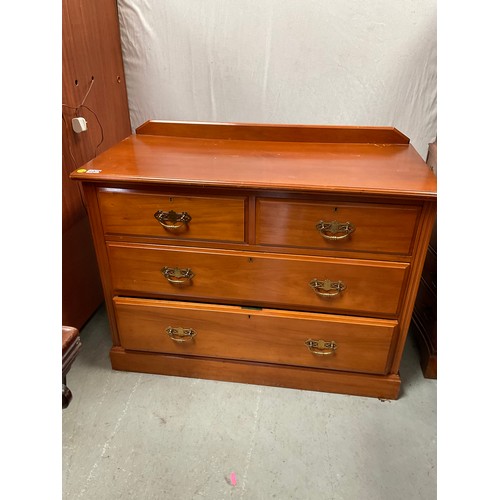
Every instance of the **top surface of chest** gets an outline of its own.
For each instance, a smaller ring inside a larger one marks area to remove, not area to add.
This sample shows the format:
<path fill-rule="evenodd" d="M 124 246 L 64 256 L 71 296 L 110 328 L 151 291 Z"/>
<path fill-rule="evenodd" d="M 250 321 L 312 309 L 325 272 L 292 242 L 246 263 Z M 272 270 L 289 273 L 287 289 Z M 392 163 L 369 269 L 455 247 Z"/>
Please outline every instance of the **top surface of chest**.
<path fill-rule="evenodd" d="M 285 126 L 236 124 L 208 124 L 173 122 L 147 122 L 134 134 L 106 151 L 72 174 L 72 178 L 84 181 L 110 183 L 149 183 L 187 186 L 285 190 L 399 196 L 427 199 L 436 198 L 436 178 L 406 138 L 395 129 L 379 127 Z"/>

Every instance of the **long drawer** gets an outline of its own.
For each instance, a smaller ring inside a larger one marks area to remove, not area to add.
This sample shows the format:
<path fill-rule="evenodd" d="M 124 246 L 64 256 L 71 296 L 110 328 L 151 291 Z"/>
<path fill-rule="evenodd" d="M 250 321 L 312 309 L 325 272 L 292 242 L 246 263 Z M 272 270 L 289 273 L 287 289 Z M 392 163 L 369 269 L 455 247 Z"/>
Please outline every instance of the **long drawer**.
<path fill-rule="evenodd" d="M 227 304 L 238 303 L 307 310 L 388 317 L 395 317 L 399 309 L 409 264 L 401 263 L 302 256 L 202 249 L 148 245 L 135 245 L 124 243 L 111 242 L 107 244 L 113 287 L 116 294 L 140 296 L 152 295 L 178 299 L 217 301 Z"/>
<path fill-rule="evenodd" d="M 387 372 L 391 343 L 397 329 L 397 321 L 391 321 L 272 310 L 251 310 L 238 307 L 115 297 L 114 303 L 122 348 L 129 350 L 251 361 L 380 374 Z"/>
<path fill-rule="evenodd" d="M 417 219 L 421 209 L 416 206 L 396 206 L 365 203 L 333 203 L 259 198 L 256 207 L 256 240 L 258 244 L 302 248 L 314 248 L 344 251 L 407 255 L 411 254 Z"/>
<path fill-rule="evenodd" d="M 138 192 L 119 189 L 102 188 L 98 193 L 98 198 L 104 232 L 107 236 L 112 234 L 167 238 L 178 240 L 197 240 L 239 242 L 245 242 L 245 219 L 246 197 L 217 197 L 183 196 L 175 194 L 160 194 L 152 192 Z"/>

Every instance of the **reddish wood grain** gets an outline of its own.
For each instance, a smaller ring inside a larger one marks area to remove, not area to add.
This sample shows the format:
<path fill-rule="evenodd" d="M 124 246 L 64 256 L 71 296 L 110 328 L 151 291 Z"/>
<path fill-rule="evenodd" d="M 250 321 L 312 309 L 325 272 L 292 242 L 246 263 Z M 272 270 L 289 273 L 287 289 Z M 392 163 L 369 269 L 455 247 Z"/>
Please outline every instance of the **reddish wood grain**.
<path fill-rule="evenodd" d="M 397 263 L 273 254 L 193 248 L 188 253 L 184 247 L 133 245 L 109 242 L 107 246 L 113 280 L 113 288 L 116 294 L 160 296 L 182 300 L 196 299 L 229 303 L 278 306 L 293 309 L 301 309 L 348 314 L 362 314 L 380 317 L 395 317 L 398 312 L 409 265 L 402 263 Z M 347 288 L 336 297 L 320 297 L 309 284 L 314 278 L 321 280 L 341 281 Z M 193 278 L 180 285 L 171 284 L 160 271 L 164 267 L 190 269 L 195 273 Z"/>
<path fill-rule="evenodd" d="M 114 301 L 116 309 L 122 347 L 132 350 L 211 357 L 220 357 L 223 352 L 225 358 L 339 370 L 382 374 L 386 373 L 389 351 L 397 322 L 329 315 L 264 309 L 254 310 L 238 307 L 116 297 Z M 321 355 L 312 353 L 304 343 L 309 339 L 335 342 L 336 348 L 329 354 Z M 177 342 L 171 339 L 166 331 L 169 326 L 175 328 L 188 328 L 197 332 L 194 337 L 184 342 Z"/>
<path fill-rule="evenodd" d="M 111 353 L 112 368 L 391 398 L 399 396 L 399 367 L 436 209 L 436 178 L 411 146 L 391 130 L 367 131 L 320 127 L 231 124 L 148 123 L 137 136 L 128 137 L 70 176 L 84 183 L 114 343 Z M 357 220 L 357 231 L 332 249 L 309 227 L 325 210 Z M 304 330 L 335 335 L 345 350 L 329 360 L 307 359 L 295 350 Z M 197 220 L 180 235 L 165 235 L 151 216 L 165 200 L 179 211 L 188 203 Z M 158 331 L 179 319 L 173 327 L 200 329 L 199 341 L 180 347 Z M 340 281 L 347 286 L 337 297 L 321 297 L 309 286 L 312 279 Z M 195 275 L 184 282 L 169 282 L 161 271 L 165 267 L 191 270 Z M 380 142 L 387 132 L 393 136 L 392 144 Z"/>
<path fill-rule="evenodd" d="M 129 137 L 86 165 L 85 171 L 72 173 L 74 179 L 98 182 L 159 183 L 166 185 L 206 186 L 265 189 L 286 189 L 300 191 L 331 192 L 350 194 L 357 193 L 393 195 L 431 199 L 436 197 L 436 178 L 422 159 L 411 145 L 353 144 L 337 144 L 193 138 L 147 135 L 137 135 Z"/>
<path fill-rule="evenodd" d="M 269 364 L 218 359 L 183 357 L 176 355 L 155 354 L 127 351 L 118 347 L 113 347 L 110 353 L 111 362 L 113 369 L 119 370 L 197 378 L 280 387 L 355 395 L 388 399 L 398 399 L 401 382 L 399 374 L 379 375 L 362 374 L 289 366 L 281 366 Z"/>
<path fill-rule="evenodd" d="M 202 122 L 194 123 L 190 122 L 150 120 L 137 128 L 136 133 L 143 135 L 154 135 L 199 138 L 261 141 L 340 143 L 349 143 L 408 144 L 410 139 L 396 129 L 391 127 L 336 126 L 322 125 L 310 125 L 246 123 L 216 123 Z"/>
<path fill-rule="evenodd" d="M 70 173 L 101 152 L 128 136 L 131 132 L 129 113 L 121 50 L 116 1 L 112 0 L 63 0 L 62 5 L 62 127 L 62 221 L 63 245 L 62 322 L 81 329 L 103 300 L 102 289 L 99 278 L 95 256 L 88 226 L 88 218 L 78 185 L 69 181 Z M 72 131 L 71 120 L 77 115 L 83 117 L 88 121 L 88 130 L 80 135 Z M 85 107 L 76 110 L 83 102 Z"/>

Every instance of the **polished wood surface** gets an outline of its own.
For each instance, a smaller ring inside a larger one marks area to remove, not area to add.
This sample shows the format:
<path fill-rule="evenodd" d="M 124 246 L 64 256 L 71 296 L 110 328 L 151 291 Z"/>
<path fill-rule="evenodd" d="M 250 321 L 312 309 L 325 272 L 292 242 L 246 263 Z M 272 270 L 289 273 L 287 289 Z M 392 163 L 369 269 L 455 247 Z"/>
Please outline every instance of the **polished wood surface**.
<path fill-rule="evenodd" d="M 257 141 L 302 142 L 367 144 L 408 144 L 410 139 L 396 129 L 391 127 L 334 126 L 324 125 L 264 124 L 213 123 L 205 122 L 192 123 L 191 122 L 150 120 L 137 128 L 136 135 L 155 135 L 194 138 L 202 137 L 212 139 Z"/>
<path fill-rule="evenodd" d="M 381 317 L 395 317 L 399 309 L 403 288 L 409 264 L 302 256 L 214 250 L 190 248 L 188 252 L 182 247 L 145 245 L 141 246 L 117 243 L 108 243 L 108 251 L 115 294 L 132 294 L 136 293 L 182 299 L 195 299 L 230 303 L 267 304 L 276 307 L 307 309 L 318 311 L 369 315 Z M 309 284 L 313 279 L 339 281 L 345 284 L 346 289 L 337 296 L 327 297 L 318 295 Z M 181 284 L 171 284 L 160 271 L 165 266 L 174 269 L 191 269 L 195 276 Z"/>
<path fill-rule="evenodd" d="M 419 348 L 421 366 L 424 377 L 437 379 L 437 226 L 435 222 L 433 227 L 423 267 L 419 290 L 415 301 L 415 305 L 412 318 L 412 329 Z M 433 172 L 437 174 L 437 140 L 429 145 L 428 152 L 426 161 Z"/>
<path fill-rule="evenodd" d="M 389 398 L 397 398 L 400 385 L 399 368 L 436 210 L 436 179 L 409 143 L 388 130 L 362 132 L 343 127 L 276 126 L 240 124 L 147 123 L 136 136 L 129 137 L 71 175 L 82 183 L 88 206 L 114 345 L 110 353 L 113 369 L 253 383 Z M 354 223 L 356 230 L 343 240 L 325 241 L 315 228 L 319 220 L 337 220 Z M 156 210 L 190 213 L 191 221 L 177 229 L 164 229 L 153 216 Z M 312 331 L 337 344 L 335 354 L 312 354 L 304 343 L 304 331 L 313 339 Z M 341 282 L 346 288 L 335 296 L 320 296 L 310 285 L 313 280 Z M 167 327 L 196 329 L 196 338 L 179 343 L 168 337 Z M 366 139 L 392 134 L 392 143 L 355 142 L 362 135 Z M 175 275 L 167 279 L 165 268 Z M 341 142 L 351 136 L 352 143 Z"/>
<path fill-rule="evenodd" d="M 74 327 L 63 325 L 62 328 L 62 408 L 64 409 L 68 407 L 73 397 L 71 391 L 68 387 L 66 381 L 67 375 L 82 346 L 78 329 Z"/>
<path fill-rule="evenodd" d="M 119 33 L 117 6 L 115 0 L 62 0 L 62 110 L 62 255 L 63 265 L 62 288 L 62 323 L 81 328 L 104 300 L 98 272 L 86 208 L 78 185 L 70 181 L 69 176 L 71 172 L 114 144 L 130 135 L 131 131 Z M 76 115 L 87 119 L 88 130 L 80 135 L 72 131 L 71 121 Z"/>
<path fill-rule="evenodd" d="M 436 179 L 425 163 L 410 144 L 401 145 L 289 142 L 231 140 L 147 135 L 132 135 L 87 164 L 86 168 L 72 174 L 72 178 L 92 182 L 158 183 L 168 186 L 211 186 L 240 188 L 271 189 L 356 194 L 389 195 L 432 199 L 436 197 Z"/>
<path fill-rule="evenodd" d="M 399 374 L 379 375 L 318 369 L 314 368 L 227 360 L 223 359 L 201 358 L 161 354 L 144 353 L 136 351 L 127 351 L 118 347 L 113 347 L 109 353 L 113 369 L 129 371 L 205 379 L 307 390 L 389 399 L 397 399 L 400 391 L 401 380 Z"/>
<path fill-rule="evenodd" d="M 421 366 L 424 377 L 428 378 L 437 379 L 437 237 L 437 228 L 434 226 L 423 269 L 412 318 L 412 329 L 419 348 Z"/>
<path fill-rule="evenodd" d="M 114 234 L 167 238 L 175 240 L 205 240 L 214 241 L 245 242 L 245 224 L 246 198 L 242 197 L 235 198 L 224 196 L 215 197 L 191 196 L 179 196 L 174 193 L 165 193 L 159 194 L 147 192 L 134 192 L 112 189 L 101 189 L 98 194 L 100 208 L 105 233 L 109 235 Z M 153 216 L 159 209 L 167 213 L 172 210 L 178 214 L 185 212 L 192 218 L 188 224 L 170 224 L 181 226 L 177 229 L 167 229 Z"/>
<path fill-rule="evenodd" d="M 81 219 L 73 223 L 71 227 L 62 234 L 62 263 L 62 324 L 74 324 L 80 329 L 103 301 L 103 294 L 101 282 L 99 278 L 98 266 L 95 254 L 95 250 L 91 235 L 88 217 L 82 217 Z"/>
<path fill-rule="evenodd" d="M 124 72 L 116 2 L 112 0 L 62 0 L 62 97 L 65 132 L 68 148 L 76 161 L 73 170 L 131 134 L 131 130 L 126 85 Z M 77 115 L 85 118 L 88 123 L 88 130 L 80 135 L 72 132 L 71 119 Z M 73 159 L 68 157 L 68 167 Z"/>
<path fill-rule="evenodd" d="M 80 331 L 76 328 L 65 325 L 62 325 L 62 376 L 64 377 L 69 372 L 70 368 L 82 346 L 80 338 Z"/>
<path fill-rule="evenodd" d="M 115 301 L 122 348 L 130 350 L 158 352 L 192 356 L 199 356 L 263 362 L 382 374 L 386 373 L 391 342 L 397 325 L 396 321 L 369 320 L 338 316 L 271 310 L 254 310 L 237 307 L 139 299 L 116 297 Z M 337 347 L 331 354 L 313 354 L 305 344 L 308 339 L 334 341 Z M 167 327 L 179 327 L 192 329 L 197 333 L 193 339 L 181 343 L 171 339 L 166 332 Z"/>
<path fill-rule="evenodd" d="M 309 202 L 269 199 L 257 199 L 257 243 L 265 245 L 331 249 L 335 251 L 341 250 L 356 252 L 388 253 L 393 254 L 410 255 L 414 236 L 416 223 L 420 210 L 420 206 L 402 206 L 380 205 L 365 203 L 361 204 Z M 351 222 L 356 229 L 344 239 L 330 240 L 324 237 L 316 228 L 317 222 Z"/>

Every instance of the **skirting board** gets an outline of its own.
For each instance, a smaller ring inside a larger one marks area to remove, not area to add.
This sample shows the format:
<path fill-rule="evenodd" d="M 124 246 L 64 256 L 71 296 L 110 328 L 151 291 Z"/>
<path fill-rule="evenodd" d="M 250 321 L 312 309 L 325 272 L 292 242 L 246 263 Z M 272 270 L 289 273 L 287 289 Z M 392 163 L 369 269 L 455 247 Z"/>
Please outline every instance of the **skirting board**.
<path fill-rule="evenodd" d="M 398 398 L 401 383 L 399 375 L 389 375 L 381 376 L 339 372 L 288 366 L 284 365 L 280 366 L 261 363 L 250 363 L 228 360 L 188 357 L 127 351 L 118 347 L 113 347 L 110 352 L 112 368 L 116 370 L 206 379 L 280 387 L 363 396 L 394 400 Z"/>

